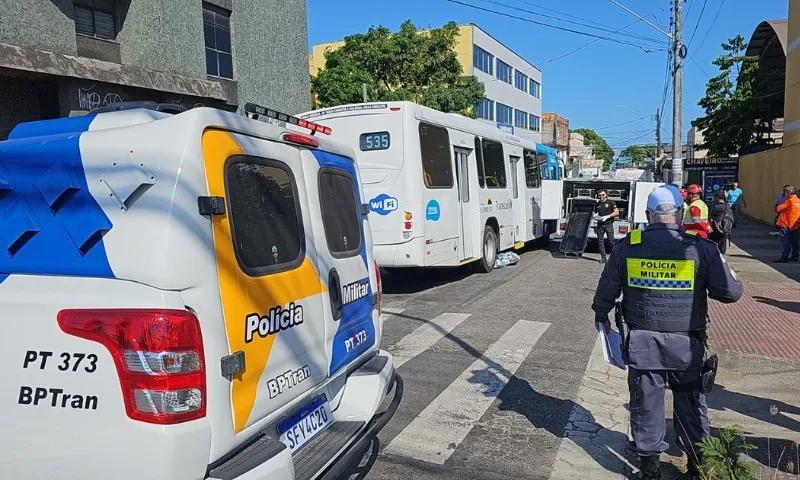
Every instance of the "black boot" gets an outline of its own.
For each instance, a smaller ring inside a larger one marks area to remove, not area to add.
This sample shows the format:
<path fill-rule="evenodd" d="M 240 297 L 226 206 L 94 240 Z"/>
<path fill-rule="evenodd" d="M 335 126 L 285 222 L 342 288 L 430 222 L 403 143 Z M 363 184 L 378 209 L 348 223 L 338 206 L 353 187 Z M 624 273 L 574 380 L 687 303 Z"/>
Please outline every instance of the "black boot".
<path fill-rule="evenodd" d="M 646 456 L 640 457 L 641 478 L 644 480 L 661 480 L 660 461 L 660 455 L 655 455 L 653 456 Z"/>

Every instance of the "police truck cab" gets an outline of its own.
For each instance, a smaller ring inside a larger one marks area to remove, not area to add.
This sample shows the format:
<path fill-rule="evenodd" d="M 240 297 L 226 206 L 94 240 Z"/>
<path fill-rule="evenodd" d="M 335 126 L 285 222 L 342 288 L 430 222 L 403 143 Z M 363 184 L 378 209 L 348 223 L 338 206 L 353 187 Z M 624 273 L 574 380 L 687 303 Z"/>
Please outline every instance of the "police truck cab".
<path fill-rule="evenodd" d="M 391 354 L 379 349 L 382 333 L 380 273 L 375 262 L 361 178 L 351 148 L 325 138 L 330 128 L 248 103 L 249 117 L 210 108 L 198 108 L 172 115 L 157 108 L 136 108 L 19 124 L 0 146 L 0 306 L 6 329 L 0 340 L 2 395 L 0 463 L 4 478 L 47 479 L 287 479 L 336 478 L 394 413 L 402 395 L 402 379 L 395 374 Z M 279 119 L 304 128 L 302 133 L 260 121 L 256 117 Z"/>

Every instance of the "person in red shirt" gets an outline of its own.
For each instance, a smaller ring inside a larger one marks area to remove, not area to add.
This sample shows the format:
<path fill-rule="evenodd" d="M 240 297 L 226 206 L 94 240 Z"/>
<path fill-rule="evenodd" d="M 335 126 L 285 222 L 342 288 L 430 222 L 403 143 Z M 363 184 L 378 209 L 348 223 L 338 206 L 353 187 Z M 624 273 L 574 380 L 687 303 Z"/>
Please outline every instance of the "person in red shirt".
<path fill-rule="evenodd" d="M 709 220 L 709 208 L 701 198 L 703 190 L 697 184 L 692 184 L 687 187 L 686 191 L 688 198 L 689 207 L 684 209 L 683 227 L 686 232 L 696 234 L 703 238 L 708 238 L 708 233 L 712 232 Z"/>

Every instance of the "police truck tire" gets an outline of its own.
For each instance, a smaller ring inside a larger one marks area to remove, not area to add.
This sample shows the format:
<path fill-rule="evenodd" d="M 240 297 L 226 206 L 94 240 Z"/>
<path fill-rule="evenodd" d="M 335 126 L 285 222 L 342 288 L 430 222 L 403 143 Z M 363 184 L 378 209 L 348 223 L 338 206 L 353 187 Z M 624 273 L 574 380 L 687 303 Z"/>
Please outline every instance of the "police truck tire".
<path fill-rule="evenodd" d="M 495 262 L 497 257 L 497 237 L 491 226 L 487 225 L 485 227 L 482 245 L 482 257 L 480 261 L 476 262 L 475 268 L 478 273 L 488 273 L 493 271 Z"/>

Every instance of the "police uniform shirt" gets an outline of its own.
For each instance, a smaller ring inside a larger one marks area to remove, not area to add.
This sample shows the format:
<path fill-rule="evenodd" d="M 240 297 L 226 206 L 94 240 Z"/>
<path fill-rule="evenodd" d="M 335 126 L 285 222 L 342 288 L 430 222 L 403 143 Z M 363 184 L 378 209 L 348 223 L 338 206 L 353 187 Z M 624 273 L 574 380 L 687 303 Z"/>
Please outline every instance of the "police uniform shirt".
<path fill-rule="evenodd" d="M 623 314 L 631 328 L 628 351 L 628 364 L 633 368 L 641 370 L 687 370 L 700 368 L 704 360 L 705 348 L 701 341 L 686 332 L 670 331 L 669 325 L 700 325 L 702 330 L 706 329 L 707 297 L 728 304 L 741 298 L 743 288 L 738 278 L 728 266 L 714 242 L 698 237 L 688 239 L 679 225 L 651 224 L 641 234 L 641 244 L 631 246 L 631 236 L 618 242 L 599 280 L 592 307 L 598 317 L 607 318 L 614 308 L 616 300 L 623 294 Z M 674 264 L 690 261 L 695 267 L 679 274 L 676 280 L 647 279 L 641 272 L 629 271 L 629 264 L 637 268 L 636 260 L 653 259 L 654 272 L 666 252 L 673 252 Z M 650 315 L 649 321 L 656 321 L 668 326 L 660 331 L 637 328 L 637 320 L 642 319 L 644 314 Z M 681 288 L 694 292 L 690 298 L 678 294 Z M 689 241 L 695 248 L 685 248 Z M 627 304 L 624 296 L 628 296 Z"/>
<path fill-rule="evenodd" d="M 598 202 L 595 208 L 596 213 L 601 217 L 609 215 L 617 208 L 616 203 L 612 200 L 606 198 L 606 200 Z M 609 218 L 608 222 L 611 223 L 614 219 Z M 597 222 L 603 224 L 605 222 L 599 221 Z"/>

